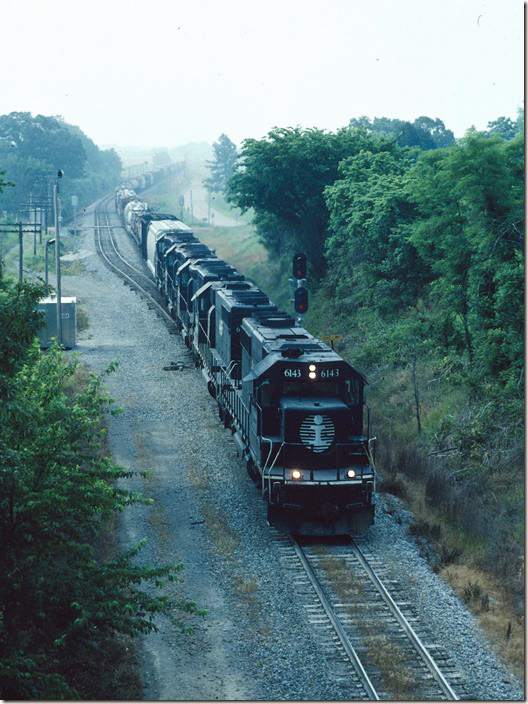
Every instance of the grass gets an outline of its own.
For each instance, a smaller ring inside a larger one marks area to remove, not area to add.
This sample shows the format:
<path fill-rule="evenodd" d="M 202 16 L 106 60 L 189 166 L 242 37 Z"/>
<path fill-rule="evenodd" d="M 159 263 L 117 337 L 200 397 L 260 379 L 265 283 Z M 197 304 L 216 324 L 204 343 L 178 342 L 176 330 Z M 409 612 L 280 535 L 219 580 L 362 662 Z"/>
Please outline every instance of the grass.
<path fill-rule="evenodd" d="M 516 675 L 522 679 L 524 675 L 524 617 L 514 614 L 508 604 L 508 600 L 502 585 L 489 574 L 476 566 L 465 564 L 452 564 L 441 569 L 440 574 L 452 587 L 457 594 L 463 599 L 474 614 L 479 624 L 502 659 L 509 663 Z"/>
<path fill-rule="evenodd" d="M 466 533 L 453 527 L 443 514 L 442 509 L 430 506 L 426 500 L 424 482 L 418 479 L 413 479 L 400 473 L 395 476 L 398 486 L 404 486 L 403 494 L 414 516 L 414 523 L 411 532 L 424 538 L 433 545 L 439 557 L 439 564 L 436 569 L 438 573 L 467 605 L 498 654 L 512 669 L 517 676 L 522 679 L 524 675 L 524 614 L 518 612 L 512 605 L 507 585 L 480 566 L 487 548 L 486 541 L 472 538 Z"/>
<path fill-rule="evenodd" d="M 46 236 L 43 232 L 41 243 L 37 236 L 36 253 L 34 255 L 33 239 L 32 235 L 26 235 L 23 244 L 23 265 L 24 277 L 30 279 L 39 278 L 44 281 L 46 240 L 54 234 Z M 18 236 L 13 234 L 0 233 L 0 257 L 3 261 L 7 273 L 18 278 L 19 268 L 19 249 Z M 61 248 L 61 259 L 65 254 L 77 251 L 79 244 L 79 236 L 70 234 L 66 227 L 60 232 Z M 81 275 L 86 271 L 82 260 L 77 260 L 61 261 L 61 274 L 67 276 L 74 276 Z M 55 276 L 55 246 L 48 247 L 48 267 L 50 278 Z"/>
<path fill-rule="evenodd" d="M 267 262 L 268 258 L 267 252 L 263 245 L 259 243 L 253 226 L 245 224 L 237 227 L 227 227 L 201 228 L 198 235 L 202 242 L 216 251 L 217 255 L 236 268 L 243 274 L 250 277 L 255 268 Z"/>

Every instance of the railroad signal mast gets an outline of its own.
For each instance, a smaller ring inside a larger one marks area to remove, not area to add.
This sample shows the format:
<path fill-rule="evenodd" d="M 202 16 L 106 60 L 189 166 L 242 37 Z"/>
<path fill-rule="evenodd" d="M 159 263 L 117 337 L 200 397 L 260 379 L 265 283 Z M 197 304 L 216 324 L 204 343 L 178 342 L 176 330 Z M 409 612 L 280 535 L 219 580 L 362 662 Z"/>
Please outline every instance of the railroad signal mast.
<path fill-rule="evenodd" d="M 298 314 L 297 321 L 300 325 L 303 315 L 308 311 L 308 292 L 306 286 L 307 264 L 306 256 L 302 253 L 295 253 L 292 259 L 292 270 L 293 278 L 289 278 L 291 293 L 295 311 Z"/>

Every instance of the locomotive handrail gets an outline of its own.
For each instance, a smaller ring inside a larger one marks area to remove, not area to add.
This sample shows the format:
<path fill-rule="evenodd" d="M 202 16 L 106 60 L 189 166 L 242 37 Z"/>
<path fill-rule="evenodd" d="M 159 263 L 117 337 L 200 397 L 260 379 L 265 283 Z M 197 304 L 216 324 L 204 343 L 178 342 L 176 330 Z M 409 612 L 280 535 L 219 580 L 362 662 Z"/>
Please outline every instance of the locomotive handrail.
<path fill-rule="evenodd" d="M 204 335 L 206 340 L 209 342 L 209 338 L 207 332 L 207 331 L 204 327 L 198 316 L 198 325 L 199 329 L 201 329 Z"/>
<path fill-rule="evenodd" d="M 266 465 L 263 467 L 262 474 L 262 492 L 264 495 L 265 489 L 265 481 L 267 477 L 268 482 L 269 496 L 270 504 L 271 502 L 271 472 L 283 447 L 285 443 L 283 441 L 277 452 L 273 461 L 269 468 L 266 468 Z M 271 453 L 271 449 L 266 462 L 267 463 Z M 267 476 L 265 475 L 267 470 Z M 271 448 L 273 446 L 271 443 Z"/>
<path fill-rule="evenodd" d="M 285 441 L 282 441 L 280 446 L 272 463 L 268 469 L 266 466 L 268 461 L 270 457 L 273 447 L 273 442 L 270 438 L 262 437 L 262 439 L 270 443 L 270 451 L 266 460 L 265 464 L 263 468 L 263 475 L 268 470 L 268 478 L 269 474 L 273 468 L 284 445 L 286 444 Z"/>

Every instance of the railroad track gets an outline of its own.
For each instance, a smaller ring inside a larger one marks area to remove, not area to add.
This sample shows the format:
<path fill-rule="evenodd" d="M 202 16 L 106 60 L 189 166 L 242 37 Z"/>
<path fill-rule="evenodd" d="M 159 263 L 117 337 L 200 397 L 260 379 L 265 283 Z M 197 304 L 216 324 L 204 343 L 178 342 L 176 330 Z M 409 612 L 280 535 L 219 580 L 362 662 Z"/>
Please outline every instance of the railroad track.
<path fill-rule="evenodd" d="M 350 692 L 350 700 L 460 700 L 451 683 L 460 679 L 454 664 L 438 645 L 430 643 L 429 635 L 427 647 L 417 633 L 411 604 L 405 602 L 405 593 L 392 597 L 387 585 L 380 580 L 374 565 L 365 556 L 357 541 L 347 540 L 313 544 L 308 541 L 300 542 L 271 529 L 279 550 L 283 566 L 289 572 L 308 619 L 316 631 L 332 663 L 335 679 Z"/>
<path fill-rule="evenodd" d="M 164 303 L 154 282 L 150 276 L 136 267 L 126 259 L 120 253 L 114 230 L 126 235 L 122 225 L 112 225 L 107 207 L 114 199 L 110 196 L 98 202 L 94 212 L 94 234 L 96 249 L 107 266 L 130 286 L 146 299 L 149 305 L 160 317 L 165 323 L 170 333 L 175 335 L 178 331 L 176 323 L 164 307 Z"/>

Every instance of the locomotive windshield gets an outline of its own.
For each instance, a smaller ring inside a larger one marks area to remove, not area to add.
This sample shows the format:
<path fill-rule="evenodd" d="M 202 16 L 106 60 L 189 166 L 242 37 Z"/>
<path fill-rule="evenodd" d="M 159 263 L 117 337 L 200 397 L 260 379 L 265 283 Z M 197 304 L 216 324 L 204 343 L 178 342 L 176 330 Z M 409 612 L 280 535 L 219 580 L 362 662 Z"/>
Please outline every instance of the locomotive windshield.
<path fill-rule="evenodd" d="M 335 380 L 320 380 L 316 382 L 300 378 L 284 380 L 278 383 L 272 384 L 267 380 L 259 387 L 259 402 L 262 407 L 274 406 L 278 398 L 284 397 L 293 398 L 341 398 L 349 407 L 362 403 L 361 394 L 361 386 L 358 380 L 353 378 L 339 381 Z"/>
<path fill-rule="evenodd" d="M 339 396 L 339 392 L 338 383 L 333 381 L 319 382 L 315 384 L 311 382 L 303 380 L 297 381 L 289 381 L 283 382 L 282 391 L 284 396 L 300 396 L 304 397 L 311 396 L 334 397 Z"/>

